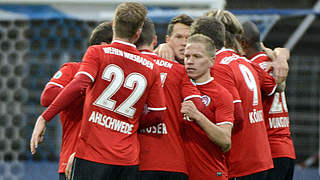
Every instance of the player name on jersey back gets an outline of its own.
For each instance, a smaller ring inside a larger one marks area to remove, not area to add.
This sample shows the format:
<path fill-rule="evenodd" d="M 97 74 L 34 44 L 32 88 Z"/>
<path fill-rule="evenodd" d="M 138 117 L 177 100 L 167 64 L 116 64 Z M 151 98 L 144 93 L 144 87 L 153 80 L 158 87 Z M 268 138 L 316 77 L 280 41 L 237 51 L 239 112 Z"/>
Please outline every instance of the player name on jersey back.
<path fill-rule="evenodd" d="M 159 123 L 158 125 L 149 127 L 144 129 L 142 129 L 141 128 L 140 133 L 155 134 L 168 134 L 167 129 L 165 123 Z"/>
<path fill-rule="evenodd" d="M 111 117 L 98 112 L 92 111 L 90 118 L 88 120 L 89 122 L 96 123 L 106 128 L 126 134 L 132 134 L 132 132 L 134 125 L 129 123 L 118 120 Z"/>
<path fill-rule="evenodd" d="M 270 128 L 278 128 L 289 127 L 289 117 L 274 117 L 272 118 L 268 118 L 269 122 Z"/>
<path fill-rule="evenodd" d="M 113 47 L 106 47 L 104 48 L 103 49 L 104 53 L 109 54 L 113 54 L 115 55 L 124 57 L 128 59 L 136 62 L 139 63 L 144 66 L 150 69 L 153 69 L 154 64 L 150 61 L 143 57 L 133 54 L 123 51 Z"/>

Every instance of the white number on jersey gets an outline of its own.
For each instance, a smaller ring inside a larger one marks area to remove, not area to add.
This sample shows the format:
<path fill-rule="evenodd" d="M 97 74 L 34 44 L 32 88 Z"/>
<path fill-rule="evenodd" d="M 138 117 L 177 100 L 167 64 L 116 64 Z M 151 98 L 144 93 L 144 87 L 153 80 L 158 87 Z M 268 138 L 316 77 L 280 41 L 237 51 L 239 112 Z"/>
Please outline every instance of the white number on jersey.
<path fill-rule="evenodd" d="M 164 87 L 164 85 L 167 75 L 167 73 L 160 73 L 161 83 L 162 87 Z"/>
<path fill-rule="evenodd" d="M 258 90 L 256 82 L 254 77 L 252 73 L 245 65 L 241 64 L 239 64 L 239 68 L 243 76 L 248 88 L 249 88 L 250 91 L 253 91 L 253 102 L 252 104 L 253 106 L 258 105 Z"/>
<path fill-rule="evenodd" d="M 101 78 L 111 82 L 96 100 L 94 103 L 94 105 L 110 110 L 130 118 L 134 116 L 136 109 L 132 107 L 141 97 L 145 90 L 147 85 L 147 81 L 144 76 L 138 73 L 130 73 L 125 79 L 124 75 L 123 71 L 118 65 L 111 64 L 105 68 Z M 125 101 L 124 101 L 115 109 L 116 102 L 110 98 L 120 89 L 122 85 L 126 88 L 133 90 L 133 91 Z"/>
<path fill-rule="evenodd" d="M 274 98 L 270 109 L 269 114 L 272 114 L 281 113 L 285 111 L 286 112 L 288 112 L 286 101 L 285 94 L 286 93 L 282 92 L 280 93 L 276 93 L 274 94 Z M 280 101 L 280 96 L 282 100 L 282 102 L 280 102 Z"/>

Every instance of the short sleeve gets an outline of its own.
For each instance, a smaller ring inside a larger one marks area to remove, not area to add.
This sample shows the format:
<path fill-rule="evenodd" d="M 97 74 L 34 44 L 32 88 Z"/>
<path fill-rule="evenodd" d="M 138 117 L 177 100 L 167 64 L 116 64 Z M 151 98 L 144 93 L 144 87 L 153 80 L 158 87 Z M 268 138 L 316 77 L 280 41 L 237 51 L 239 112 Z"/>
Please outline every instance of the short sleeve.
<path fill-rule="evenodd" d="M 71 63 L 65 63 L 54 75 L 47 84 L 47 85 L 51 84 L 52 85 L 59 86 L 57 87 L 63 88 L 71 81 L 72 81 L 75 74 L 75 69 L 73 64 Z"/>
<path fill-rule="evenodd" d="M 150 91 L 148 95 L 147 101 L 148 109 L 149 110 L 155 111 L 159 111 L 166 110 L 165 100 L 164 96 L 164 92 L 162 87 L 160 73 L 158 69 L 158 67 L 154 66 L 155 68 L 154 76 L 155 76 L 153 83 L 151 86 Z"/>
<path fill-rule="evenodd" d="M 274 94 L 276 88 L 276 84 L 275 79 L 259 66 L 255 64 L 252 64 L 253 68 L 254 67 L 258 74 L 259 78 L 260 85 L 262 94 L 269 96 L 273 94 Z"/>
<path fill-rule="evenodd" d="M 218 88 L 218 96 L 216 97 L 215 104 L 216 104 L 215 111 L 215 117 L 216 123 L 217 125 L 228 124 L 233 124 L 234 120 L 234 107 L 232 95 L 224 88 L 220 86 L 220 88 Z"/>
<path fill-rule="evenodd" d="M 241 99 L 238 91 L 236 87 L 236 83 L 234 77 L 232 69 L 229 66 L 225 65 L 215 64 L 213 70 L 213 74 L 216 81 L 226 89 L 227 89 L 232 96 L 233 98 L 233 103 L 236 103 L 241 102 Z"/>
<path fill-rule="evenodd" d="M 78 73 L 75 75 L 82 74 L 83 74 L 87 76 L 94 82 L 99 70 L 99 56 L 101 52 L 99 52 L 99 46 L 90 46 L 87 50 L 85 54 L 80 68 Z"/>

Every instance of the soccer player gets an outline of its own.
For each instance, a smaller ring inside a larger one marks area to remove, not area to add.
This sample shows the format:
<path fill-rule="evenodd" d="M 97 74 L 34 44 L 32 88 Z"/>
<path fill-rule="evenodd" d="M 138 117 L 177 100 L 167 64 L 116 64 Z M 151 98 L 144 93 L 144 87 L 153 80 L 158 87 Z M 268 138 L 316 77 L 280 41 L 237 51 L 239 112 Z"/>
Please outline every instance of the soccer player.
<path fill-rule="evenodd" d="M 184 64 L 184 50 L 186 45 L 186 41 L 189 36 L 190 28 L 191 24 L 193 23 L 193 19 L 189 16 L 184 14 L 173 17 L 169 23 L 166 38 L 166 43 L 161 45 L 157 48 L 155 52 L 160 56 L 167 59 L 172 60 L 174 60 L 180 63 L 180 64 Z"/>
<path fill-rule="evenodd" d="M 288 108 L 286 103 L 285 92 L 277 92 L 271 96 L 263 96 L 263 102 L 265 123 L 267 128 L 268 135 L 274 166 L 275 167 L 268 172 L 268 180 L 293 180 L 295 152 L 290 132 Z M 249 60 L 258 65 L 265 70 L 267 70 L 268 65 L 271 61 L 270 59 L 262 49 L 260 41 L 260 33 L 257 27 L 252 21 L 247 21 L 242 24 L 244 31 L 240 41 L 245 54 L 249 59 Z M 268 73 L 273 73 L 270 69 Z"/>
<path fill-rule="evenodd" d="M 188 75 L 193 81 L 201 92 L 203 101 L 215 114 L 215 119 L 209 119 L 196 109 L 192 102 L 188 101 L 184 102 L 182 106 L 181 112 L 184 113 L 194 121 L 184 121 L 183 132 L 183 137 L 189 173 L 189 180 L 216 180 L 228 180 L 228 172 L 224 152 L 228 151 L 231 147 L 231 132 L 234 118 L 233 111 L 234 107 L 231 94 L 223 87 L 214 80 L 210 73 L 210 68 L 214 65 L 216 51 L 214 43 L 211 39 L 203 35 L 197 34 L 188 37 L 187 44 L 185 51 L 185 68 Z"/>
<path fill-rule="evenodd" d="M 265 175 L 264 171 L 272 168 L 273 166 L 270 149 L 263 117 L 263 112 L 260 88 L 264 94 L 272 94 L 276 86 L 274 79 L 261 69 L 259 73 L 256 71 L 260 69 L 255 68 L 244 58 L 239 55 L 232 49 L 224 49 L 225 35 L 226 30 L 221 22 L 211 15 L 210 17 L 201 17 L 191 26 L 191 35 L 198 33 L 210 36 L 214 41 L 219 50 L 216 54 L 216 62 L 211 72 L 216 81 L 228 90 L 233 96 L 233 101 L 235 104 L 235 111 L 243 109 L 243 119 L 235 117 L 234 127 L 232 133 L 232 147 L 228 155 L 229 178 L 252 179 L 259 179 L 263 180 Z M 236 28 L 242 26 L 233 15 L 226 19 L 229 24 L 228 28 L 235 28 L 231 31 L 237 32 Z"/>
<path fill-rule="evenodd" d="M 183 116 L 180 111 L 181 107 L 181 102 L 184 100 L 190 100 L 202 111 L 209 116 L 213 113 L 208 114 L 202 110 L 205 107 L 202 103 L 200 93 L 196 87 L 191 82 L 185 71 L 183 65 L 160 57 L 152 52 L 157 42 L 154 25 L 151 20 L 147 18 L 144 23 L 143 29 L 140 37 L 136 44 L 138 49 L 145 55 L 153 58 L 157 66 L 159 67 L 166 100 L 167 111 L 167 115 L 164 122 L 150 127 L 142 128 L 140 131 L 139 138 L 141 146 L 140 161 L 141 180 L 159 180 L 163 179 L 170 180 L 184 180 L 188 179 L 187 165 L 186 164 L 181 136 L 181 127 L 183 120 Z"/>
<path fill-rule="evenodd" d="M 60 180 L 66 180 L 65 171 L 69 156 L 75 151 L 75 148 L 77 137 L 79 134 L 82 115 L 82 111 L 78 111 L 83 108 L 84 97 L 80 97 L 82 98 L 77 99 L 70 105 L 64 110 L 60 114 L 60 118 L 62 126 L 62 141 L 60 154 L 59 167 L 59 176 Z M 63 89 L 67 84 L 73 80 L 74 76 L 78 71 L 80 67 L 81 63 L 73 62 L 65 63 L 55 74 L 47 84 L 44 89 L 41 96 L 41 106 L 48 107 Z M 90 37 L 89 42 L 89 46 L 94 45 L 106 44 L 110 44 L 112 40 L 112 27 L 109 22 L 105 22 L 98 25 L 93 31 Z"/>
<path fill-rule="evenodd" d="M 140 118 L 146 121 L 145 117 L 151 116 L 158 122 L 162 122 L 164 114 L 162 111 L 166 109 L 164 99 L 163 91 L 157 66 L 154 64 L 153 60 L 142 56 L 133 44 L 140 36 L 142 27 L 147 11 L 142 4 L 134 2 L 126 2 L 119 5 L 116 9 L 113 24 L 113 40 L 111 45 L 107 45 L 93 46 L 89 47 L 84 57 L 79 71 L 73 81 L 68 84 L 65 88 L 48 108 L 38 119 L 36 123 L 30 144 L 32 154 L 35 154 L 38 144 L 41 140 L 47 121 L 51 120 L 55 115 L 71 102 L 85 93 L 85 101 L 79 139 L 76 148 L 76 156 L 73 167 L 72 178 L 76 180 L 93 179 L 97 180 L 108 179 L 122 180 L 139 178 L 138 164 L 139 162 L 139 145 L 137 133 Z M 150 112 L 142 116 L 145 104 Z"/>

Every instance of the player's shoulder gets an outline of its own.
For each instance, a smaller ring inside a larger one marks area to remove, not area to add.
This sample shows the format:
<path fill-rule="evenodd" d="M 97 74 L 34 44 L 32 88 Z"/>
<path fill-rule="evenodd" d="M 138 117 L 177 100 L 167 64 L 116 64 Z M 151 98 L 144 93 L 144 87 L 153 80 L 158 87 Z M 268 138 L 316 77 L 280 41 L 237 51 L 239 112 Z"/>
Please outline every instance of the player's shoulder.
<path fill-rule="evenodd" d="M 253 62 L 261 63 L 262 62 L 270 62 L 271 60 L 265 52 L 261 51 L 262 52 L 258 52 L 249 58 L 250 61 Z"/>
<path fill-rule="evenodd" d="M 230 92 L 223 86 L 218 82 L 214 80 L 213 82 L 215 90 L 217 90 L 214 92 L 216 92 L 215 94 L 216 98 L 222 100 L 226 100 L 226 98 L 232 99 L 232 96 Z"/>
<path fill-rule="evenodd" d="M 66 62 L 68 63 L 64 63 L 62 66 L 62 68 L 67 69 L 79 69 L 81 65 L 81 62 Z"/>

